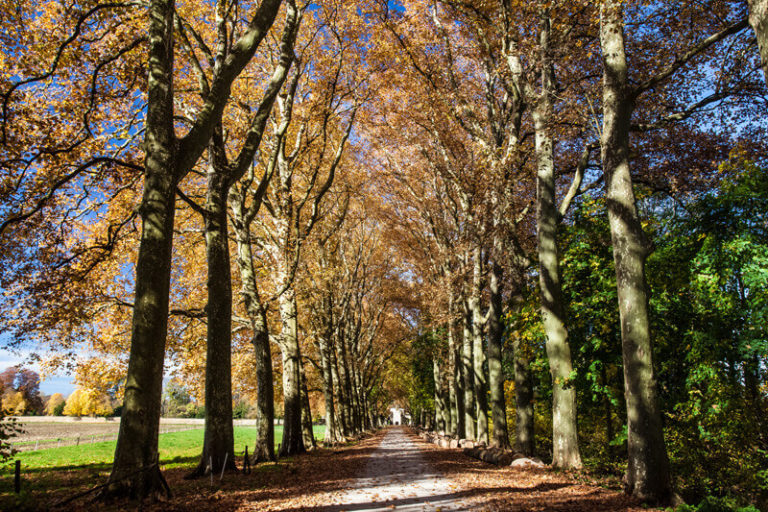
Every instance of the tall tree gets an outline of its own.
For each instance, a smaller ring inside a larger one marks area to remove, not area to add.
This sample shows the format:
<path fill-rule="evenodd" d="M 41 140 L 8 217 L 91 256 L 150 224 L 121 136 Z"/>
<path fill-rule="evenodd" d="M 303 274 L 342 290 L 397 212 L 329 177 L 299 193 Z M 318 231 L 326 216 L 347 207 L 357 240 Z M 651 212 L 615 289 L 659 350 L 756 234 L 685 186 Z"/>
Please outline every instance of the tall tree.
<path fill-rule="evenodd" d="M 551 43 L 551 17 L 548 9 L 540 6 L 539 41 L 539 65 L 541 69 L 541 90 L 532 113 L 535 131 L 537 166 L 537 226 L 542 319 L 546 337 L 546 347 L 553 388 L 552 420 L 553 434 L 553 466 L 576 469 L 582 465 L 578 444 L 576 413 L 576 394 L 571 382 L 573 369 L 565 317 L 557 240 L 559 217 L 555 194 L 555 166 L 553 140 L 551 133 L 554 114 L 553 98 L 555 82 Z"/>
<path fill-rule="evenodd" d="M 207 319 L 205 403 L 205 429 L 200 465 L 188 476 L 201 476 L 209 472 L 220 473 L 223 469 L 236 470 L 234 451 L 234 436 L 232 418 L 231 363 L 232 341 L 232 292 L 227 208 L 230 189 L 252 166 L 254 157 L 259 148 L 273 104 L 286 78 L 294 57 L 294 44 L 301 17 L 294 1 L 288 0 L 285 25 L 280 44 L 280 52 L 275 69 L 267 84 L 265 92 L 249 123 L 240 150 L 232 161 L 228 157 L 221 125 L 215 129 L 208 148 L 209 158 L 205 205 L 201 207 L 187 201 L 203 215 L 206 246 L 208 303 L 206 307 Z M 221 4 L 217 16 L 219 64 L 229 53 L 228 18 Z M 199 78 L 203 93 L 207 92 L 206 76 L 200 71 Z M 265 173 L 260 189 L 267 185 L 271 174 Z M 253 207 L 258 211 L 260 196 Z"/>
<path fill-rule="evenodd" d="M 670 64 L 637 85 L 630 85 L 628 63 L 625 46 L 625 23 L 622 1 L 606 0 L 600 6 L 600 39 L 604 64 L 603 85 L 602 162 L 606 188 L 606 200 L 614 255 L 621 326 L 623 363 L 627 412 L 629 456 L 627 474 L 628 488 L 633 496 L 648 502 L 667 503 L 672 497 L 669 463 L 663 434 L 653 362 L 653 347 L 648 314 L 648 298 L 644 264 L 650 251 L 650 244 L 644 232 L 637 208 L 630 167 L 629 137 L 633 112 L 640 96 L 670 77 L 687 63 L 718 42 L 745 29 L 748 21 L 740 20 L 695 44 Z"/>
<path fill-rule="evenodd" d="M 192 127 L 186 135 L 177 139 L 174 127 L 174 0 L 151 0 L 148 11 L 150 43 L 147 116 L 144 147 L 146 153 L 144 165 L 145 181 L 141 205 L 142 231 L 135 280 L 136 285 L 130 351 L 122 415 L 114 462 L 105 496 L 124 496 L 143 497 L 168 488 L 159 472 L 157 450 L 164 356 L 168 314 L 176 187 L 201 156 L 222 116 L 232 84 L 251 59 L 276 17 L 281 0 L 268 0 L 260 4 L 247 27 L 213 77 L 209 91 Z"/>

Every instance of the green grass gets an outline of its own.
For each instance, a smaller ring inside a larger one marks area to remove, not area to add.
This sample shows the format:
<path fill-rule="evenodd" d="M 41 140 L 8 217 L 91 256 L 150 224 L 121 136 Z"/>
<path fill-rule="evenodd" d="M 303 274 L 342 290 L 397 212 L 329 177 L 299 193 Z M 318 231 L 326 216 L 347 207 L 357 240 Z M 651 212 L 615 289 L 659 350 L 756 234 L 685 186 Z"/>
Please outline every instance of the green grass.
<path fill-rule="evenodd" d="M 111 464 L 115 452 L 116 440 L 92 443 L 86 443 L 79 446 L 69 446 L 37 450 L 18 453 L 14 458 L 20 460 L 25 471 L 53 469 L 71 469 L 84 466 L 107 466 Z M 199 429 L 162 434 L 159 438 L 160 459 L 165 468 L 169 468 L 191 463 L 200 455 L 203 441 L 204 429 Z M 246 444 L 252 450 L 256 435 L 256 427 L 235 426 L 234 430 L 235 454 L 242 455 Z M 281 442 L 283 430 L 281 426 L 275 426 L 275 447 Z M 320 440 L 324 433 L 324 426 L 314 426 L 315 437 Z"/>
<path fill-rule="evenodd" d="M 115 440 L 18 453 L 12 460 L 0 467 L 0 510 L 37 510 L 53 491 L 60 498 L 79 490 L 89 488 L 106 480 L 110 472 L 116 445 Z M 200 429 L 161 434 L 159 438 L 160 459 L 164 470 L 175 468 L 192 468 L 199 460 L 203 442 L 204 430 Z M 235 426 L 234 431 L 235 453 L 238 457 L 242 456 L 246 444 L 252 450 L 256 434 L 256 427 Z M 13 494 L 13 459 L 21 460 L 22 469 L 22 495 Z M 282 439 L 283 426 L 275 426 L 276 448 Z M 314 426 L 316 439 L 322 439 L 325 426 Z M 262 465 L 257 470 L 268 470 L 275 465 Z"/>

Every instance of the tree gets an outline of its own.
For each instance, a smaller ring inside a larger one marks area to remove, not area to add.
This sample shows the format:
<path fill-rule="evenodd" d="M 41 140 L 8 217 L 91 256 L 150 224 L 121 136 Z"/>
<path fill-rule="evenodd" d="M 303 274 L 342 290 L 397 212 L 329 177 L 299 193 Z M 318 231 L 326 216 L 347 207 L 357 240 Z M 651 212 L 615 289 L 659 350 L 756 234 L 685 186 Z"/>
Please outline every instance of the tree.
<path fill-rule="evenodd" d="M 627 404 L 629 464 L 627 473 L 629 490 L 634 496 L 646 501 L 664 503 L 670 501 L 672 493 L 667 453 L 665 448 L 653 366 L 653 350 L 648 314 L 648 301 L 645 274 L 645 261 L 650 251 L 650 244 L 643 230 L 637 209 L 630 171 L 629 138 L 632 114 L 638 99 L 643 93 L 671 76 L 687 62 L 721 40 L 744 29 L 747 20 L 738 21 L 693 46 L 684 56 L 638 85 L 630 86 L 628 79 L 629 68 L 625 48 L 623 5 L 617 1 L 604 1 L 601 6 L 600 34 L 604 65 L 602 158 L 606 187 L 606 197 L 617 279 L 618 296 L 621 318 L 626 400 Z"/>
<path fill-rule="evenodd" d="M 16 366 L 5 369 L 0 375 L 0 393 L 2 397 L 3 406 L 17 415 L 32 414 L 40 414 L 43 410 L 43 404 L 39 389 L 40 379 L 38 374 L 31 370 Z"/>
<path fill-rule="evenodd" d="M 261 3 L 229 54 L 215 68 L 203 106 L 187 134 L 180 138 L 175 135 L 173 74 L 174 70 L 174 0 L 152 0 L 149 7 L 149 35 L 150 41 L 147 122 L 145 136 L 144 188 L 140 210 L 142 221 L 142 234 L 136 270 L 136 285 L 130 355 L 120 429 L 109 489 L 105 495 L 124 495 L 144 497 L 163 489 L 165 485 L 156 466 L 152 471 L 136 471 L 157 463 L 157 443 L 162 385 L 162 374 L 167 326 L 176 187 L 202 154 L 221 119 L 233 83 L 252 58 L 276 17 L 281 0 L 268 0 Z M 224 11 L 223 3 L 219 2 L 217 11 Z"/>
<path fill-rule="evenodd" d="M 55 393 L 49 397 L 45 405 L 45 414 L 51 416 L 59 416 L 63 414 L 64 405 L 66 401 L 61 393 Z"/>
<path fill-rule="evenodd" d="M 547 339 L 546 346 L 553 387 L 553 465 L 566 468 L 581 468 L 581 457 L 579 452 L 576 416 L 576 394 L 572 384 L 572 364 L 561 283 L 560 261 L 557 245 L 557 231 L 561 212 L 557 207 L 556 199 L 554 150 L 551 124 L 554 116 L 553 96 L 555 92 L 555 81 L 551 42 L 552 23 L 549 9 L 542 6 L 539 12 L 540 22 L 539 35 L 540 45 L 541 89 L 532 113 L 536 140 L 537 172 L 537 231 L 539 246 L 539 278 L 541 294 L 542 320 Z M 577 172 L 574 178 L 575 190 L 579 186 Z"/>
<path fill-rule="evenodd" d="M 114 409 L 110 397 L 105 394 L 82 388 L 76 388 L 66 400 L 66 404 L 63 410 L 63 415 L 68 416 L 107 416 L 111 414 Z"/>
<path fill-rule="evenodd" d="M 206 423 L 202 453 L 199 465 L 189 477 L 202 476 L 209 471 L 217 473 L 224 469 L 235 470 L 231 377 L 232 292 L 227 208 L 230 189 L 247 171 L 253 164 L 254 156 L 258 150 L 275 100 L 286 78 L 293 59 L 294 45 L 301 18 L 294 1 L 288 0 L 285 25 L 280 45 L 278 62 L 259 105 L 251 118 L 240 150 L 232 161 L 228 156 L 222 125 L 215 129 L 208 147 L 209 158 L 205 205 L 201 207 L 193 203 L 193 207 L 203 216 L 205 228 L 208 300 L 207 305 L 206 402 L 205 415 Z M 219 21 L 219 46 L 224 54 L 223 58 L 235 49 L 229 47 L 225 17 Z M 206 93 L 207 85 L 201 72 L 202 93 Z M 270 175 L 264 175 L 267 183 Z"/>

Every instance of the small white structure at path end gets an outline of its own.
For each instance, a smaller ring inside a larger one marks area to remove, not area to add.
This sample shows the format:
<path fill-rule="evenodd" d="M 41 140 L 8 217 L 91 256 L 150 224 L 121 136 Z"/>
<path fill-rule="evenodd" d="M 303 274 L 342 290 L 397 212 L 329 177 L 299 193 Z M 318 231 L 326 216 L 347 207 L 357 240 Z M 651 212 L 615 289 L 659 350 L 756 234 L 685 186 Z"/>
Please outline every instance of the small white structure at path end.
<path fill-rule="evenodd" d="M 402 407 L 392 407 L 389 409 L 390 413 L 390 420 L 392 425 L 401 425 L 409 423 L 410 415 L 406 413 Z"/>

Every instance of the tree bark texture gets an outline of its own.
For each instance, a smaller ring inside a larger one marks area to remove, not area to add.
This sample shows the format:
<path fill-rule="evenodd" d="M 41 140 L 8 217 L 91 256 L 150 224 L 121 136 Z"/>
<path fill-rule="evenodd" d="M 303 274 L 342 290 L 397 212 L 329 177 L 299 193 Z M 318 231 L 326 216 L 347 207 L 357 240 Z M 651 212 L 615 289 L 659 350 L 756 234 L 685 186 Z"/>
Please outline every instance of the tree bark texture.
<path fill-rule="evenodd" d="M 208 303 L 206 307 L 207 319 L 207 340 L 205 386 L 205 423 L 203 448 L 199 465 L 188 477 L 202 476 L 212 471 L 217 474 L 224 470 L 237 470 L 234 457 L 234 440 L 232 410 L 231 375 L 231 334 L 232 296 L 227 221 L 227 203 L 229 184 L 223 172 L 217 172 L 216 165 L 211 165 L 208 175 L 205 221 Z"/>
<path fill-rule="evenodd" d="M 149 34 L 150 42 L 147 116 L 145 138 L 145 182 L 140 209 L 142 228 L 136 271 L 136 286 L 131 335 L 131 346 L 126 380 L 122 415 L 114 460 L 105 497 L 122 496 L 141 498 L 160 492 L 164 483 L 158 467 L 158 441 L 164 359 L 167 329 L 176 186 L 179 178 L 175 165 L 176 142 L 173 127 L 173 26 L 174 0 L 153 0 L 149 6 Z"/>
<path fill-rule="evenodd" d="M 302 402 L 301 415 L 302 433 L 304 445 L 306 449 L 313 449 L 317 447 L 316 441 L 314 436 L 313 427 L 313 423 L 305 372 L 303 369 L 303 365 L 300 365 L 301 391 L 301 404 Z"/>
<path fill-rule="evenodd" d="M 440 432 L 445 432 L 447 429 L 447 410 L 445 398 L 445 389 L 444 374 L 441 369 L 441 362 L 438 357 L 433 357 L 433 370 L 435 385 L 435 394 L 434 398 L 435 408 L 435 429 Z"/>
<path fill-rule="evenodd" d="M 768 0 L 748 0 L 749 8 L 749 22 L 756 36 L 760 53 L 763 72 L 767 83 L 768 83 Z"/>
<path fill-rule="evenodd" d="M 303 453 L 307 450 L 304 445 L 301 421 L 301 378 L 300 373 L 301 357 L 297 329 L 297 307 L 293 287 L 289 286 L 279 298 L 279 305 L 282 328 L 280 339 L 283 367 L 284 423 L 282 442 L 279 453 L 281 457 Z"/>
<path fill-rule="evenodd" d="M 326 428 L 323 442 L 327 445 L 332 445 L 340 442 L 339 428 L 336 421 L 337 415 L 334 400 L 334 383 L 331 365 L 331 358 L 329 352 L 330 343 L 328 332 L 319 342 L 318 346 L 320 355 L 322 371 L 324 400 L 325 406 L 325 420 Z"/>
<path fill-rule="evenodd" d="M 488 421 L 488 385 L 484 367 L 485 359 L 485 351 L 483 345 L 483 328 L 481 300 L 482 285 L 481 272 L 481 250 L 475 249 L 474 257 L 472 295 L 470 301 L 473 348 L 473 362 L 476 409 L 476 427 L 475 439 L 488 444 L 489 440 Z"/>
<path fill-rule="evenodd" d="M 559 221 L 559 214 L 556 202 L 556 196 L 553 142 L 549 125 L 554 114 L 552 99 L 554 80 L 549 52 L 550 19 L 546 11 L 542 13 L 540 36 L 542 79 L 541 93 L 533 112 L 537 166 L 537 224 L 542 321 L 546 338 L 546 348 L 553 388 L 553 466 L 564 468 L 581 468 L 581 459 L 578 444 L 575 389 L 571 384 L 572 363 L 565 318 L 557 243 L 557 232 Z"/>
<path fill-rule="evenodd" d="M 502 319 L 502 290 L 503 268 L 495 262 L 492 265 L 489 287 L 490 291 L 490 310 L 488 328 L 489 332 L 487 354 L 489 373 L 489 382 L 491 402 L 491 411 L 493 430 L 491 445 L 498 448 L 509 449 L 509 436 L 507 427 L 506 406 L 504 391 L 504 375 L 502 365 L 503 328 Z"/>
<path fill-rule="evenodd" d="M 476 439 L 475 418 L 476 413 L 475 396 L 475 382 L 473 352 L 473 339 L 471 329 L 471 321 L 472 323 L 471 311 L 465 301 L 462 328 L 462 369 L 464 385 L 463 389 L 464 395 L 464 438 L 472 440 Z"/>
<path fill-rule="evenodd" d="M 256 419 L 257 434 L 252 459 L 254 463 L 276 460 L 274 445 L 274 398 L 272 360 L 266 314 L 258 290 L 251 243 L 250 232 L 246 224 L 242 200 L 239 196 L 233 205 L 234 229 L 237 246 L 237 261 L 241 282 L 241 292 L 252 331 L 252 344 L 254 348 L 255 368 L 257 380 Z"/>
<path fill-rule="evenodd" d="M 532 376 L 530 370 L 531 361 L 526 349 L 522 345 L 521 340 L 517 339 L 514 343 L 515 402 L 516 416 L 516 434 L 515 449 L 527 456 L 533 456 L 535 447 L 533 398 L 534 394 Z"/>
<path fill-rule="evenodd" d="M 459 360 L 457 356 L 457 351 L 452 330 L 452 321 L 449 320 L 447 327 L 449 367 L 450 375 L 448 385 L 448 411 L 447 418 L 448 422 L 447 429 L 449 435 L 457 436 L 459 432 L 459 417 L 460 383 L 461 377 L 458 372 Z"/>
<path fill-rule="evenodd" d="M 620 0 L 604 0 L 601 11 L 600 33 L 604 64 L 602 159 L 606 186 L 606 198 L 616 272 L 620 316 L 628 430 L 628 462 L 627 475 L 628 491 L 637 499 L 656 504 L 667 504 L 672 496 L 668 458 L 663 435 L 661 416 L 657 401 L 648 310 L 648 299 L 644 268 L 648 245 L 636 207 L 629 162 L 629 134 L 631 115 L 634 107 L 627 80 L 627 60 L 625 52 L 623 14 Z"/>

